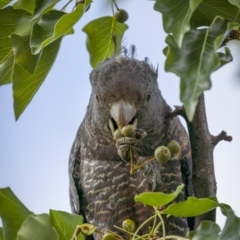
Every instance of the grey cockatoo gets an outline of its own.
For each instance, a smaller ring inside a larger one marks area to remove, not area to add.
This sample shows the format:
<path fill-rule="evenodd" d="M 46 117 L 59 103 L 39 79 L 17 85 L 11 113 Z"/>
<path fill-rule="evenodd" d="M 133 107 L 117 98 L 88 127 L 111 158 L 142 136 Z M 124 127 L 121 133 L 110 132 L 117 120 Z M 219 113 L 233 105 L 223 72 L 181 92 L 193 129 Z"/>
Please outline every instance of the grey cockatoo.
<path fill-rule="evenodd" d="M 85 221 L 94 225 L 103 232 L 109 229 L 127 240 L 127 235 L 114 227 L 114 225 L 121 227 L 124 219 L 132 219 L 138 226 L 153 214 L 153 208 L 134 202 L 134 195 L 149 191 L 171 193 L 181 184 L 185 183 L 185 190 L 176 200 L 183 201 L 187 195 L 192 195 L 191 174 L 191 154 L 188 136 L 178 118 L 167 118 L 170 108 L 164 100 L 158 87 L 157 72 L 147 61 L 141 61 L 125 56 L 117 56 L 105 61 L 90 73 L 90 80 L 92 87 L 92 91 L 86 114 L 81 124 L 72 147 L 69 164 L 70 186 L 70 200 L 73 213 L 82 215 Z M 161 145 L 165 145 L 172 140 L 177 140 L 181 146 L 181 151 L 165 163 L 154 161 L 146 165 L 141 169 L 130 175 L 129 152 L 131 145 L 135 149 L 141 160 L 154 154 L 155 149 Z M 183 218 L 169 217 L 166 221 L 166 233 L 184 236 L 188 228 L 187 220 Z M 134 123 L 136 127 L 133 137 L 122 137 L 115 141 L 112 134 L 113 128 L 121 128 L 125 125 Z M 150 223 L 137 234 L 143 234 L 149 231 Z M 93 239 L 101 239 L 101 234 L 95 233 Z"/>

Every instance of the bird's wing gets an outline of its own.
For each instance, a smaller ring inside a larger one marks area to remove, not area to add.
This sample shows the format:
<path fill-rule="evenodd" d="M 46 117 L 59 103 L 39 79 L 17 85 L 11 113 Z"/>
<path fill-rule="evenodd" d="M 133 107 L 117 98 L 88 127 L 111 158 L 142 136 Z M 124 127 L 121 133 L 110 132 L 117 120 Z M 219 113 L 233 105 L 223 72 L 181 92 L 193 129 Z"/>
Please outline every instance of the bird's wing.
<path fill-rule="evenodd" d="M 78 180 L 78 172 L 77 170 L 80 163 L 80 142 L 77 136 L 72 146 L 69 159 L 69 182 L 70 202 L 72 213 L 79 214 L 80 214 L 80 209 L 79 190 L 77 187 L 76 183 Z"/>

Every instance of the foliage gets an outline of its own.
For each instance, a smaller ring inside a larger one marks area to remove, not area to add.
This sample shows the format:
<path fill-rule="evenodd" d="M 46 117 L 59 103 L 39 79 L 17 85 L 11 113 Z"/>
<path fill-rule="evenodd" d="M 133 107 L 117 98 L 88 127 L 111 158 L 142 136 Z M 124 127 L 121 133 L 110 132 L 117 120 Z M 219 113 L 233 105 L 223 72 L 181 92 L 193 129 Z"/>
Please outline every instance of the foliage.
<path fill-rule="evenodd" d="M 161 0 L 156 0 L 154 9 L 162 14 L 164 31 L 168 34 L 166 38 L 167 46 L 164 51 L 166 56 L 165 70 L 176 73 L 180 78 L 180 97 L 185 106 L 187 117 L 192 120 L 198 100 L 200 94 L 211 87 L 210 77 L 211 73 L 232 59 L 230 52 L 227 48 L 224 53 L 217 52 L 231 30 L 238 30 L 240 21 L 239 12 L 239 2 L 235 0 L 218 0 L 214 1 L 204 0 L 181 0 L 173 5 L 171 1 Z M 13 83 L 14 110 L 16 120 L 21 115 L 45 79 L 52 66 L 57 55 L 62 36 L 73 33 L 73 27 L 80 19 L 91 3 L 91 0 L 81 1 L 72 12 L 67 13 L 62 10 L 53 9 L 59 0 L 37 0 L 31 1 L 19 0 L 11 6 L 6 6 L 11 0 L 1 0 L 0 5 L 0 25 L 2 30 L 0 34 L 0 68 L 2 73 L 0 77 L 0 85 Z M 101 62 L 119 52 L 123 35 L 128 26 L 123 23 L 118 22 L 114 16 L 101 17 L 90 22 L 82 29 L 87 35 L 87 48 L 89 52 L 91 65 L 95 67 Z"/>
<path fill-rule="evenodd" d="M 232 60 L 230 52 L 227 47 L 224 52 L 217 52 L 229 40 L 229 34 L 233 30 L 237 32 L 235 39 L 239 39 L 240 15 L 240 4 L 238 0 L 217 0 L 213 1 L 207 0 L 179 0 L 177 4 L 164 0 L 156 0 L 154 9 L 162 14 L 164 31 L 168 34 L 166 40 L 167 47 L 163 50 L 166 56 L 165 69 L 178 75 L 181 82 L 180 97 L 185 107 L 187 116 L 192 120 L 198 100 L 200 94 L 211 87 L 210 74 Z M 12 0 L 0 0 L 0 86 L 6 84 L 12 84 L 14 103 L 15 118 L 18 119 L 30 102 L 47 76 L 55 60 L 63 37 L 73 33 L 73 27 L 81 18 L 92 2 L 91 0 L 82 1 L 69 13 L 53 8 L 60 0 L 19 0 L 10 5 Z M 3 224 L 0 230 L 0 240 L 49 239 L 70 239 L 75 231 L 75 239 L 84 239 L 83 235 L 79 233 L 83 230 L 82 217 L 64 212 L 51 210 L 48 214 L 42 214 L 36 215 L 27 209 L 11 191 L 9 188 L 0 190 L 0 214 Z M 205 239 L 215 240 L 230 239 L 239 239 L 240 221 L 228 205 L 220 203 L 214 197 L 198 199 L 190 196 L 186 201 L 179 203 L 172 202 L 182 190 L 183 186 L 179 186 L 175 192 L 170 194 L 158 193 L 144 193 L 136 196 L 135 200 L 151 206 L 155 209 L 155 215 L 150 218 L 159 220 L 161 224 L 154 224 L 150 234 L 154 234 L 161 228 L 164 234 L 164 223 L 161 215 L 168 215 L 187 217 L 198 215 L 220 207 L 227 220 L 222 232 L 218 225 L 212 222 L 203 221 L 200 226 L 185 238 L 174 236 L 163 236 L 163 239 L 194 239 L 198 240 Z M 126 24 L 118 22 L 114 16 L 104 16 L 87 24 L 83 29 L 87 36 L 87 48 L 89 52 L 92 67 L 96 67 L 98 63 L 118 53 L 124 33 L 129 28 Z M 132 239 L 139 238 L 137 229 L 135 233 L 129 233 Z M 146 240 L 149 236 L 140 238 Z"/>
<path fill-rule="evenodd" d="M 76 215 L 61 211 L 50 210 L 49 214 L 42 214 L 36 215 L 32 212 L 28 210 L 18 198 L 13 193 L 10 188 L 5 188 L 0 190 L 0 216 L 2 220 L 3 226 L 0 230 L 0 239 L 9 240 L 36 240 L 41 239 L 48 240 L 69 240 L 73 234 L 75 229 L 77 225 L 82 223 L 82 216 Z M 79 235 L 78 240 L 82 240 L 84 239 L 82 235 Z"/>
<path fill-rule="evenodd" d="M 142 240 L 157 236 L 158 231 L 162 231 L 163 237 L 157 239 L 181 239 L 187 239 L 202 240 L 206 239 L 213 240 L 239 239 L 240 221 L 228 205 L 219 203 L 216 198 L 203 198 L 199 199 L 194 197 L 189 198 L 185 201 L 178 203 L 173 203 L 174 199 L 178 197 L 184 186 L 180 185 L 172 194 L 158 193 L 143 193 L 135 197 L 136 201 L 151 206 L 155 209 L 155 214 L 139 226 L 136 231 L 128 232 L 132 240 L 141 238 Z M 68 213 L 61 211 L 50 210 L 49 214 L 40 214 L 36 215 L 25 207 L 9 188 L 0 189 L 0 216 L 3 222 L 3 226 L 0 230 L 0 239 L 9 240 L 35 240 L 39 239 L 50 240 L 67 240 L 71 239 L 78 240 L 83 240 L 85 235 L 92 235 L 94 231 L 98 231 L 92 224 L 82 224 L 82 218 L 81 216 Z M 226 216 L 226 223 L 222 231 L 218 225 L 209 221 L 203 221 L 197 229 L 188 233 L 187 237 L 169 236 L 164 236 L 165 228 L 162 216 L 171 216 L 190 217 L 199 215 L 209 211 L 219 206 Z M 138 235 L 139 230 L 150 220 L 154 220 L 152 228 L 150 233 L 143 236 Z M 117 226 L 115 227 L 125 232 L 127 231 Z M 155 202 L 159 202 L 158 206 Z"/>

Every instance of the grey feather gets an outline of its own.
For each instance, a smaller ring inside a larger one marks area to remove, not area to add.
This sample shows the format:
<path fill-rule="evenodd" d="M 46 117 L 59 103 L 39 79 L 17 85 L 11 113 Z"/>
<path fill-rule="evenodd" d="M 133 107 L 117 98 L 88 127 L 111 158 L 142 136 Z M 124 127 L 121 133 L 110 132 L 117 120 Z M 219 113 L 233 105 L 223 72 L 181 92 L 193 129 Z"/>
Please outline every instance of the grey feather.
<path fill-rule="evenodd" d="M 191 152 L 187 134 L 178 118 L 171 119 L 166 117 L 171 109 L 163 98 L 158 87 L 157 78 L 157 72 L 147 61 L 141 61 L 125 56 L 119 56 L 105 61 L 92 71 L 90 78 L 92 90 L 86 114 L 77 134 L 71 153 L 69 164 L 70 188 L 70 199 L 73 212 L 83 215 L 85 221 L 94 224 L 99 230 L 104 231 L 108 229 L 115 231 L 125 239 L 125 233 L 115 229 L 114 225 L 121 227 L 122 221 L 127 218 L 134 220 L 138 226 L 154 213 L 152 208 L 134 202 L 134 195 L 147 191 L 159 191 L 170 193 L 183 183 L 187 184 L 185 191 L 180 194 L 177 201 L 183 201 L 192 190 L 191 181 Z M 134 174 L 130 174 L 129 153 L 130 147 L 134 147 L 142 161 L 152 155 L 158 146 L 165 145 L 173 139 L 178 141 L 182 148 L 181 152 L 165 163 L 154 161 L 148 164 Z M 137 128 L 133 137 L 119 139 L 116 143 L 112 138 L 113 128 L 122 127 L 125 120 L 129 121 L 129 116 L 134 116 L 130 123 L 137 119 Z M 170 217 L 166 226 L 166 233 L 184 236 L 188 228 L 186 219 Z M 140 230 L 139 234 L 147 233 L 150 225 Z M 95 240 L 102 239 L 99 234 L 94 234 Z M 184 172 L 181 172 L 181 166 L 184 166 Z M 128 118 L 123 114 L 128 113 Z M 187 176 L 182 175 L 187 172 Z"/>

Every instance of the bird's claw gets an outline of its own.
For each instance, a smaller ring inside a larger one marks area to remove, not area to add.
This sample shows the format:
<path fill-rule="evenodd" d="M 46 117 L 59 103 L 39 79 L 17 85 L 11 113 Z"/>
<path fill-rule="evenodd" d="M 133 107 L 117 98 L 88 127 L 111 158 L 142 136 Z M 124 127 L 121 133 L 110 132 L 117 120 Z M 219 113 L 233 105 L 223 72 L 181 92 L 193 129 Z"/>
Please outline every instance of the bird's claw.
<path fill-rule="evenodd" d="M 116 145 L 115 143 L 117 150 L 118 148 L 118 153 L 121 158 L 126 161 L 130 159 L 129 153 L 130 148 L 135 148 L 136 145 L 140 143 L 142 138 L 144 138 L 147 134 L 144 130 L 140 129 L 135 129 L 132 137 L 122 137 L 118 139 L 117 138 Z M 134 158 L 135 158 L 135 156 L 131 156 Z M 138 158 L 137 155 L 136 158 Z"/>
<path fill-rule="evenodd" d="M 134 146 L 135 144 L 139 143 L 140 140 L 135 138 L 127 137 L 123 137 L 119 138 L 116 142 L 116 148 L 117 146 L 119 156 L 124 160 L 128 160 L 129 158 L 129 152 L 130 148 Z"/>

